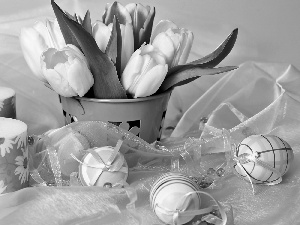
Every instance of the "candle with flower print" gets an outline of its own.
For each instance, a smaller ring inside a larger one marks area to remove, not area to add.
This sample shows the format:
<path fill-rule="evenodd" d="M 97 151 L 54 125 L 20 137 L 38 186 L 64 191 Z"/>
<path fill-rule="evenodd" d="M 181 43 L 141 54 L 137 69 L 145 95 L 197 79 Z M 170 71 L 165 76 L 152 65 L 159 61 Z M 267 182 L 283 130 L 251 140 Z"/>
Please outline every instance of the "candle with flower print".
<path fill-rule="evenodd" d="M 28 187 L 28 173 L 29 175 L 28 166 L 28 158 L 27 135 L 27 125 L 23 122 L 15 119 L 0 117 L 0 194 L 16 191 L 23 188 Z"/>
<path fill-rule="evenodd" d="M 15 99 L 16 97 L 15 92 L 13 89 L 6 87 L 0 87 L 0 117 L 12 118 L 15 119 L 16 117 Z"/>

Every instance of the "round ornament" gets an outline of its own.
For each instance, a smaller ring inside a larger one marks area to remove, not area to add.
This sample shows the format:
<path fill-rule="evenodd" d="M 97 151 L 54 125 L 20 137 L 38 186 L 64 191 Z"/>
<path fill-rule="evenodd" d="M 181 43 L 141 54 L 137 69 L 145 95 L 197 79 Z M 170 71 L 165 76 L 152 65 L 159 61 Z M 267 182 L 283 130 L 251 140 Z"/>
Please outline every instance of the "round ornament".
<path fill-rule="evenodd" d="M 166 173 L 156 180 L 151 189 L 150 194 L 150 204 L 153 210 L 156 214 L 160 220 L 167 224 L 173 224 L 175 223 L 174 219 L 176 219 L 176 224 L 184 224 L 192 220 L 196 215 L 186 214 L 184 213 L 193 210 L 199 210 L 201 203 L 200 195 L 195 192 L 199 191 L 199 186 L 189 177 L 185 175 L 178 173 Z"/>
<path fill-rule="evenodd" d="M 110 146 L 106 146 L 104 147 L 96 148 L 88 150 L 89 152 L 83 157 L 82 162 L 79 166 L 79 177 L 83 185 L 88 186 L 111 187 L 124 184 L 128 176 L 128 168 L 127 163 L 123 155 L 114 148 Z"/>
<path fill-rule="evenodd" d="M 276 183 L 280 181 L 282 176 L 287 172 L 294 157 L 292 148 L 287 142 L 278 137 L 274 135 L 253 135 L 246 138 L 238 145 L 236 149 L 235 156 L 238 159 L 239 163 L 234 167 L 237 173 L 246 180 L 249 181 L 251 178 L 251 182 L 255 184 L 261 184 Z M 245 158 L 242 160 L 240 159 Z"/>

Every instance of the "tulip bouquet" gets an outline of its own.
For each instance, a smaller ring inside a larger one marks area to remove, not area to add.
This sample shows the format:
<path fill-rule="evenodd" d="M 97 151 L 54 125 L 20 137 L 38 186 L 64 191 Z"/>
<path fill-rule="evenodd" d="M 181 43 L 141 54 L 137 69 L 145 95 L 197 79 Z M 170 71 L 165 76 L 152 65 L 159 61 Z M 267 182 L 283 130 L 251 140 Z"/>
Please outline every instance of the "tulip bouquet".
<path fill-rule="evenodd" d="M 193 33 L 187 29 L 180 28 L 172 22 L 167 20 L 161 21 L 153 28 L 155 13 L 155 8 L 133 3 L 124 6 L 117 2 L 107 5 L 101 21 L 91 22 L 89 10 L 83 18 L 65 12 L 52 0 L 51 4 L 56 16 L 56 20 L 48 20 L 44 23 L 39 21 L 33 28 L 23 28 L 20 37 L 20 41 L 24 56 L 29 66 L 37 77 L 60 95 L 66 97 L 81 96 L 102 99 L 120 99 L 144 97 L 162 93 L 174 87 L 188 83 L 204 75 L 211 75 L 229 71 L 237 68 L 233 66 L 215 68 L 230 52 L 234 45 L 237 35 L 236 28 L 219 47 L 210 54 L 196 61 L 186 63 L 193 41 Z"/>

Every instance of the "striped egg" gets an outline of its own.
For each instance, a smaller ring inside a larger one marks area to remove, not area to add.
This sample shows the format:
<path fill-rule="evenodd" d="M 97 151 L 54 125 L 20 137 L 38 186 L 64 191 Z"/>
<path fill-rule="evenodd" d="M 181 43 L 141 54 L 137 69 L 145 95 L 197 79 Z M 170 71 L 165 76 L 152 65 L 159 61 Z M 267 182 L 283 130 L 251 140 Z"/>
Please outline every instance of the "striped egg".
<path fill-rule="evenodd" d="M 281 176 L 264 167 L 260 165 L 256 162 L 250 161 L 246 163 L 240 163 L 243 169 L 236 165 L 235 164 L 235 169 L 239 175 L 248 181 L 251 179 L 252 183 L 259 184 L 265 184 L 278 181 L 283 175 L 287 172 L 294 157 L 292 149 L 288 143 L 280 138 L 274 135 L 253 135 L 246 138 L 237 146 L 235 156 L 238 157 L 245 153 L 257 155 L 257 158 L 261 161 L 268 164 L 271 167 L 276 169 L 281 175 Z"/>
<path fill-rule="evenodd" d="M 166 173 L 157 179 L 153 185 L 150 192 L 150 204 L 152 209 L 161 221 L 167 224 L 173 224 L 173 216 L 176 210 L 182 211 L 197 210 L 200 208 L 201 202 L 200 195 L 195 191 L 199 191 L 199 187 L 192 179 L 187 176 L 183 174 L 177 173 Z M 192 215 L 186 215 L 180 214 L 178 218 L 177 224 L 184 224 L 192 220 L 195 217 Z M 186 194 L 193 192 L 188 198 L 188 202 L 184 206 L 180 203 L 183 199 Z"/>

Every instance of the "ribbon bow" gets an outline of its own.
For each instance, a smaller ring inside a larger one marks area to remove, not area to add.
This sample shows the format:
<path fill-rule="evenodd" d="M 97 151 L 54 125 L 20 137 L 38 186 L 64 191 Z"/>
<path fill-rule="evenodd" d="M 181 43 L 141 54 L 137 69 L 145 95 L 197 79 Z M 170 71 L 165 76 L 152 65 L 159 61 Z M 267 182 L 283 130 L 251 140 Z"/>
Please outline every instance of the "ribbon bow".
<path fill-rule="evenodd" d="M 103 172 L 104 171 L 116 172 L 116 171 L 125 173 L 129 173 L 128 172 L 127 168 L 123 166 L 125 160 L 123 155 L 120 155 L 121 158 L 115 164 L 114 162 L 118 154 L 123 141 L 122 140 L 118 140 L 117 144 L 114 149 L 106 163 L 95 150 L 96 149 L 89 149 L 88 151 L 96 160 L 99 164 L 97 165 L 90 165 L 77 159 L 72 153 L 71 155 L 72 157 L 81 164 L 88 167 L 92 168 L 96 168 L 98 169 L 93 176 L 90 181 L 90 186 L 94 186 L 96 182 Z M 119 184 L 115 184 L 114 186 L 118 185 Z"/>
<path fill-rule="evenodd" d="M 176 206 L 176 210 L 171 210 L 165 209 L 161 207 L 156 203 L 155 207 L 153 208 L 162 214 L 172 216 L 172 225 L 180 225 L 180 219 L 179 221 L 180 216 L 196 216 L 198 215 L 209 214 L 202 217 L 200 221 L 204 221 L 217 225 L 225 225 L 227 222 L 227 216 L 224 209 L 223 208 L 218 201 L 217 201 L 209 194 L 205 192 L 199 191 L 192 191 L 194 192 L 189 192 L 182 196 L 180 200 L 177 202 Z M 215 205 L 206 208 L 195 210 L 188 210 L 189 203 L 191 198 L 192 194 L 202 194 L 207 196 L 211 198 L 215 203 Z M 208 213 L 214 212 L 213 211 L 217 210 L 220 212 L 221 218 Z"/>

